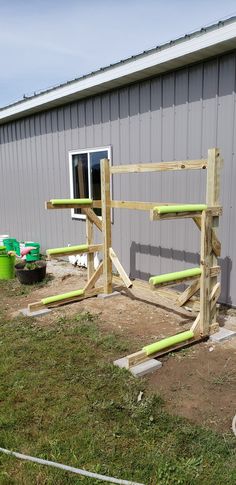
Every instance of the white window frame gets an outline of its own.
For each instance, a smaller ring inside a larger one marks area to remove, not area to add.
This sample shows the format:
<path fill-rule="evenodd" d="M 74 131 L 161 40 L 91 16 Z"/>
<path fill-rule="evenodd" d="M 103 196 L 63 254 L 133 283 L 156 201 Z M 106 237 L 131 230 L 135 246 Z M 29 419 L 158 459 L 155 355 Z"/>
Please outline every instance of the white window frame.
<path fill-rule="evenodd" d="M 90 164 L 90 153 L 95 152 L 97 152 L 107 150 L 108 154 L 108 158 L 111 163 L 111 146 L 109 145 L 110 146 L 98 147 L 94 148 L 78 149 L 69 151 L 69 169 L 70 191 L 70 196 L 71 198 L 75 198 L 74 193 L 73 172 L 73 168 L 72 159 L 73 155 L 78 155 L 82 153 L 86 153 L 88 156 L 88 176 L 89 194 L 89 198 L 93 198 L 91 196 L 91 179 L 90 175 L 91 171 Z M 75 213 L 75 209 L 71 209 L 71 215 L 72 219 L 74 219 L 85 220 L 86 218 L 85 214 L 77 214 Z"/>

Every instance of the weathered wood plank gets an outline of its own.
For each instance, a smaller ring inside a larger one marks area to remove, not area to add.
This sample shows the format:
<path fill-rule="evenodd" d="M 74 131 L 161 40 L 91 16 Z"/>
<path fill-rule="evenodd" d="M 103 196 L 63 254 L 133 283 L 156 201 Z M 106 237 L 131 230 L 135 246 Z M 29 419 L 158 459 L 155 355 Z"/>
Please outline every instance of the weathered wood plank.
<path fill-rule="evenodd" d="M 101 189 L 102 211 L 102 222 L 103 244 L 103 261 L 104 287 L 104 291 L 108 294 L 112 292 L 112 262 L 110 256 L 109 251 L 112 245 L 111 236 L 111 212 L 110 205 L 111 201 L 110 178 L 110 163 L 108 159 L 104 159 L 100 161 L 101 173 Z"/>
<path fill-rule="evenodd" d="M 111 168 L 111 174 L 130 173 L 138 173 L 151 172 L 179 170 L 192 170 L 207 169 L 207 159 L 199 159 L 197 160 L 170 161 L 169 162 L 157 163 L 143 163 L 124 165 L 113 165 Z"/>
<path fill-rule="evenodd" d="M 104 251 L 103 250 L 103 245 L 101 244 L 97 244 L 95 245 L 90 245 L 86 250 L 82 249 L 73 250 L 59 253 L 52 254 L 48 255 L 48 259 L 55 259 L 60 257 L 73 255 L 85 253 L 92 254 L 96 252 Z"/>
<path fill-rule="evenodd" d="M 160 214 L 156 211 L 151 209 L 150 214 L 150 220 L 153 221 L 168 220 L 173 219 L 194 218 L 192 219 L 199 218 L 200 218 L 202 213 L 201 211 L 191 212 L 172 213 Z M 207 210 L 212 216 L 217 216 L 222 215 L 222 207 L 208 207 Z"/>

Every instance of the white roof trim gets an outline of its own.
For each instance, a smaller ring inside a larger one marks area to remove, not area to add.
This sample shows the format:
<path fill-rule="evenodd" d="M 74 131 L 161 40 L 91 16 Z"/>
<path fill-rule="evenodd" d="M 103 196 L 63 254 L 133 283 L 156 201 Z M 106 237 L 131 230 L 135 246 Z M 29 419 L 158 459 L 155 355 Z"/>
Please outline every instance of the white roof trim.
<path fill-rule="evenodd" d="M 202 58 L 222 52 L 227 49 L 236 47 L 236 21 L 233 22 L 216 28 L 216 29 L 201 33 L 174 45 L 170 45 L 153 53 L 148 53 L 135 59 L 128 60 L 123 63 L 120 63 L 101 72 L 101 71 L 63 86 L 54 89 L 8 107 L 0 111 L 0 123 L 3 123 L 11 119 L 15 119 L 31 113 L 39 111 L 77 99 L 119 86 L 123 84 L 147 77 L 156 73 L 160 73 L 172 68 L 181 66 L 189 62 L 193 62 Z"/>

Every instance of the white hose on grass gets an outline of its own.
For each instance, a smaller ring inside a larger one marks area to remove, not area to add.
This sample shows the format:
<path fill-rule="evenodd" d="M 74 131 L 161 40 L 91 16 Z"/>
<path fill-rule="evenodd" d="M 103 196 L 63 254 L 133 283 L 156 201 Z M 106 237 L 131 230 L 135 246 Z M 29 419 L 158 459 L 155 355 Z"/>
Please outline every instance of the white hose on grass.
<path fill-rule="evenodd" d="M 103 475 L 91 472 L 77 468 L 65 465 L 59 463 L 38 458 L 5 449 L 0 447 L 0 452 L 4 453 L 8 455 L 16 457 L 16 458 L 36 463 L 51 466 L 57 468 L 77 474 L 96 479 L 104 481 L 121 485 L 145 485 L 140 483 L 128 481 L 110 477 Z"/>

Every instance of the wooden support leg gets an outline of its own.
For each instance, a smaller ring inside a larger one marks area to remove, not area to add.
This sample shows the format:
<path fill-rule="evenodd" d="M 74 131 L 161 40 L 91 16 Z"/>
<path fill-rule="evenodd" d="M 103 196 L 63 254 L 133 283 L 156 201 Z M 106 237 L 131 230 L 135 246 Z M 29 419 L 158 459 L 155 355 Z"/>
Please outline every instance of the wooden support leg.
<path fill-rule="evenodd" d="M 208 206 L 215 206 L 219 205 L 220 201 L 220 172 L 222 164 L 222 160 L 218 149 L 216 148 L 208 150 L 208 159 L 207 182 L 207 202 Z M 216 325 L 217 307 L 217 299 L 220 294 L 220 285 L 217 285 L 217 276 L 215 276 L 210 279 L 209 291 L 210 295 L 209 307 L 210 306 L 209 313 L 210 311 L 210 325 Z M 212 247 L 214 240 L 214 245 L 217 238 L 217 234 L 219 223 L 219 216 L 216 215 L 212 217 Z M 210 267 L 217 265 L 217 257 L 220 251 L 214 251 L 210 256 Z M 220 242 L 219 244 L 219 250 L 220 248 Z"/>
<path fill-rule="evenodd" d="M 210 290 L 210 277 L 211 255 L 212 250 L 211 237 L 211 229 L 212 217 L 206 212 L 208 211 L 203 211 L 202 215 L 201 230 L 201 265 L 202 273 L 200 279 L 200 323 L 199 327 L 201 336 L 205 336 L 209 335 L 210 323 L 210 306 L 209 302 Z"/>
<path fill-rule="evenodd" d="M 93 244 L 93 224 L 89 218 L 87 216 L 86 219 L 86 243 L 89 245 Z M 94 272 L 94 254 L 90 253 L 88 253 L 87 256 L 87 277 L 88 283 L 91 278 Z"/>
<path fill-rule="evenodd" d="M 103 252 L 103 263 L 104 285 L 104 292 L 108 294 L 112 293 L 112 263 L 109 252 L 111 245 L 111 210 L 110 205 L 111 201 L 110 190 L 110 164 L 108 159 L 104 159 L 100 161 L 101 167 L 101 189 L 102 211 L 102 219 L 103 239 L 103 243 L 104 247 Z"/>

